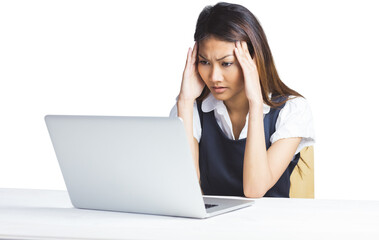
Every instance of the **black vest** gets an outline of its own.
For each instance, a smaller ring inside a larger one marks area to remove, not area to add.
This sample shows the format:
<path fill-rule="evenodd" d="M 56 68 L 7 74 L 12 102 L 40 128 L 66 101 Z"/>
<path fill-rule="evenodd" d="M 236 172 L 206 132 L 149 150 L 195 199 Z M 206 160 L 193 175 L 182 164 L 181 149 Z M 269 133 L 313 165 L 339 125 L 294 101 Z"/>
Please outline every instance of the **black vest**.
<path fill-rule="evenodd" d="M 244 196 L 243 187 L 243 166 L 246 138 L 237 140 L 229 139 L 224 133 L 216 121 L 213 111 L 204 114 L 201 109 L 201 104 L 197 103 L 202 129 L 201 138 L 199 144 L 199 161 L 201 186 L 204 195 Z M 290 176 L 300 157 L 300 153 L 296 154 L 283 174 L 274 186 L 268 190 L 264 197 L 289 197 L 290 181 Z M 264 120 L 264 127 L 266 147 L 267 149 L 271 146 L 270 139 L 271 135 L 275 132 L 275 126 L 280 110 L 286 105 L 284 104 L 278 108 L 270 108 L 270 112 L 265 115 Z"/>

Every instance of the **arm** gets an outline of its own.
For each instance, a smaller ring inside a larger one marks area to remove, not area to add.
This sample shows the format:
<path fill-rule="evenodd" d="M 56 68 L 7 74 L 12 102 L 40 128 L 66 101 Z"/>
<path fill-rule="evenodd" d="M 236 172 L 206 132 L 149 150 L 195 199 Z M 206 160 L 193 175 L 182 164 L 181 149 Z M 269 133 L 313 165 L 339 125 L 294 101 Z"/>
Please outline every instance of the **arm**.
<path fill-rule="evenodd" d="M 196 172 L 197 173 L 198 181 L 200 181 L 199 160 L 199 148 L 198 143 L 196 139 L 193 135 L 193 110 L 194 100 L 183 100 L 179 99 L 177 104 L 178 116 L 179 117 L 183 120 L 185 128 L 188 141 L 190 145 L 190 149 L 192 154 L 193 159 Z"/>
<path fill-rule="evenodd" d="M 177 104 L 178 116 L 183 120 L 187 136 L 194 162 L 198 180 L 200 180 L 198 145 L 197 141 L 193 135 L 193 109 L 196 98 L 200 96 L 205 86 L 205 84 L 198 72 L 196 63 L 198 44 L 199 43 L 195 42 L 193 51 L 190 47 L 187 54 L 187 58 L 182 80 L 181 88 Z"/>
<path fill-rule="evenodd" d="M 243 172 L 243 187 L 245 196 L 253 198 L 262 197 L 278 180 L 288 166 L 294 155 L 301 140 L 301 137 L 280 139 L 270 146 L 270 147 L 266 152 L 266 148 L 264 130 L 262 104 L 249 103 L 249 112 L 247 140 L 246 142 Z"/>
<path fill-rule="evenodd" d="M 248 130 L 245 150 L 243 170 L 243 188 L 245 196 L 254 198 L 261 197 L 275 184 L 288 166 L 294 155 L 301 140 L 301 137 L 281 139 L 273 143 L 266 152 L 263 118 L 263 99 L 261 93 L 260 81 L 255 57 L 251 58 L 246 42 L 236 41 L 235 53 L 243 71 L 246 96 L 249 103 L 249 109 Z"/>

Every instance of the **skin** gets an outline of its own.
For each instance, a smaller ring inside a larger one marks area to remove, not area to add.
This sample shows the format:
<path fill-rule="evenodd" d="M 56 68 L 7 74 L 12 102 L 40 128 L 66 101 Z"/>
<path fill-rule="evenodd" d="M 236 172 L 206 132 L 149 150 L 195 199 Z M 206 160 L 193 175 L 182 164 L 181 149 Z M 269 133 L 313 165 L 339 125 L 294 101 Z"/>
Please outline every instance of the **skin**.
<path fill-rule="evenodd" d="M 249 105 L 244 88 L 243 73 L 240 65 L 234 54 L 234 43 L 220 41 L 212 37 L 210 39 L 201 42 L 199 50 L 198 62 L 198 71 L 201 77 L 215 98 L 223 101 L 228 111 L 232 123 L 234 136 L 237 139 L 245 124 L 247 114 L 249 110 Z M 212 87 L 219 86 L 225 87 L 225 91 L 223 93 L 219 93 Z"/>
<path fill-rule="evenodd" d="M 193 106 L 196 99 L 201 93 L 204 86 L 208 87 L 215 98 L 223 101 L 228 111 L 232 124 L 234 136 L 238 139 L 240 133 L 245 124 L 247 113 L 249 112 L 247 137 L 245 149 L 243 171 L 243 187 L 245 196 L 251 198 L 260 198 L 276 183 L 291 161 L 302 138 L 288 138 L 277 140 L 266 152 L 263 118 L 263 101 L 255 59 L 249 54 L 246 41 L 227 42 L 211 37 L 194 44 L 194 49 L 188 49 L 186 65 L 183 74 L 181 89 L 178 100 L 178 116 L 183 120 L 192 153 L 199 182 L 200 180 L 198 142 L 193 136 Z M 226 87 L 222 93 L 216 93 L 215 86 Z M 199 56 L 195 55 L 199 46 Z M 198 57 L 198 64 L 196 67 L 196 57 Z M 231 55 L 219 60 L 217 60 L 227 55 Z"/>

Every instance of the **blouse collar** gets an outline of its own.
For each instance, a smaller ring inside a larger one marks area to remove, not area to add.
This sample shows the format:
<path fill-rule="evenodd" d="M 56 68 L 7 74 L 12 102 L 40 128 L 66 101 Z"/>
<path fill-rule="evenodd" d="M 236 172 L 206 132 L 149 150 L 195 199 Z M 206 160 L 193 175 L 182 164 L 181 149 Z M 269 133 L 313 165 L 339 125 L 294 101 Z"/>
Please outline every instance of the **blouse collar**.
<path fill-rule="evenodd" d="M 203 112 L 209 112 L 213 110 L 217 110 L 219 112 L 226 110 L 226 106 L 224 104 L 222 100 L 217 100 L 219 99 L 214 98 L 213 94 L 209 93 L 207 97 L 204 99 L 202 103 L 202 107 L 201 107 Z M 270 110 L 270 106 L 263 103 L 263 114 L 267 114 Z M 271 93 L 269 93 L 269 98 L 271 98 Z"/>

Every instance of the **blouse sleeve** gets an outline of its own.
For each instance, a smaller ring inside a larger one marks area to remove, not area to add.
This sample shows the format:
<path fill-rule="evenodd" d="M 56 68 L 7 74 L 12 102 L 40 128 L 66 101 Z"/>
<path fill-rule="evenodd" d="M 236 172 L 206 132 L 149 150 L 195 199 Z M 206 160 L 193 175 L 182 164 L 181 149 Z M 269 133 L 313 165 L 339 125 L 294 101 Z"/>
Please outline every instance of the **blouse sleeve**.
<path fill-rule="evenodd" d="M 197 104 L 195 100 L 193 111 L 193 135 L 196 139 L 199 143 L 200 142 L 201 134 L 201 126 L 200 119 L 197 107 Z M 174 106 L 172 108 L 170 112 L 169 117 L 178 117 L 177 112 L 177 101 Z"/>
<path fill-rule="evenodd" d="M 276 141 L 280 139 L 294 137 L 303 137 L 296 151 L 296 154 L 300 152 L 304 147 L 314 145 L 315 141 L 315 135 L 313 125 L 313 119 L 311 110 L 309 105 L 305 98 L 300 97 L 296 97 L 287 101 L 285 105 L 281 110 L 278 117 L 276 124 L 276 131 L 272 135 L 270 139 L 272 144 Z"/>

